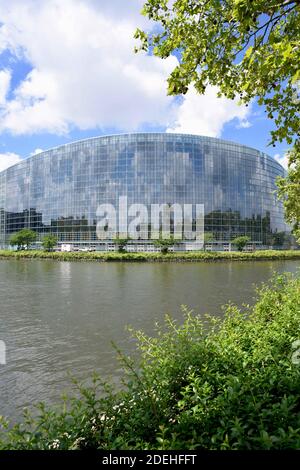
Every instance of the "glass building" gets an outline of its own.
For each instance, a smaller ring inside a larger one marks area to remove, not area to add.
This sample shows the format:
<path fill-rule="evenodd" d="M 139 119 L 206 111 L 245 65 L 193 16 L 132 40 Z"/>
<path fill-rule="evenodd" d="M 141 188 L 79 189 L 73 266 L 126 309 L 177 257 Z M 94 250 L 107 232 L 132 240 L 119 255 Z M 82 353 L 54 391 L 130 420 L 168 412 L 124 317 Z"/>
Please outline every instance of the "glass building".
<path fill-rule="evenodd" d="M 98 137 L 63 145 L 28 158 L 0 173 L 0 246 L 7 246 L 10 235 L 23 228 L 29 228 L 37 232 L 39 241 L 46 234 L 51 233 L 56 235 L 60 243 L 91 245 L 95 248 L 100 247 L 102 242 L 97 236 L 97 209 L 100 204 L 108 203 L 118 207 L 119 196 L 128 196 L 128 205 L 136 203 L 144 204 L 148 207 L 152 204 L 204 204 L 205 215 L 204 220 L 205 231 L 210 233 L 214 240 L 224 244 L 240 234 L 249 236 L 252 243 L 268 245 L 273 233 L 289 230 L 285 223 L 282 204 L 276 197 L 276 177 L 284 174 L 283 168 L 271 157 L 250 147 L 214 138 L 184 134 L 152 133 L 141 133 Z M 141 231 L 141 239 L 146 237 Z"/>

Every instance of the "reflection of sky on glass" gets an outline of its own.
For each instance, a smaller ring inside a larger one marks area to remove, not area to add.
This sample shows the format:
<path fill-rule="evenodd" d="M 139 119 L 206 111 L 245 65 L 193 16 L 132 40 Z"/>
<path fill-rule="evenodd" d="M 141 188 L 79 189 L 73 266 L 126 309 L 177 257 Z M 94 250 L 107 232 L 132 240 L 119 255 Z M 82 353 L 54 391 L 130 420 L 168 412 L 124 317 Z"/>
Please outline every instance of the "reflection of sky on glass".
<path fill-rule="evenodd" d="M 239 228 L 240 219 L 256 220 L 255 230 L 252 239 L 260 238 L 264 225 L 263 219 L 269 220 L 270 229 L 280 231 L 285 229 L 282 205 L 274 195 L 276 177 L 284 172 L 278 163 L 264 154 L 248 147 L 212 138 L 172 134 L 133 134 L 97 138 L 66 145 L 41 153 L 10 168 L 0 174 L 0 208 L 3 208 L 0 222 L 3 231 L 5 225 L 9 233 L 24 226 L 24 211 L 32 209 L 27 218 L 32 227 L 42 231 L 51 229 L 55 232 L 73 232 L 75 219 L 78 227 L 84 227 L 84 239 L 94 238 L 97 205 L 109 202 L 117 206 L 119 196 L 128 195 L 128 204 L 175 203 L 204 203 L 206 215 L 210 214 L 209 231 L 217 230 L 224 239 L 227 231 L 245 231 L 244 226 Z M 228 214 L 239 212 L 238 221 L 228 223 Z"/>

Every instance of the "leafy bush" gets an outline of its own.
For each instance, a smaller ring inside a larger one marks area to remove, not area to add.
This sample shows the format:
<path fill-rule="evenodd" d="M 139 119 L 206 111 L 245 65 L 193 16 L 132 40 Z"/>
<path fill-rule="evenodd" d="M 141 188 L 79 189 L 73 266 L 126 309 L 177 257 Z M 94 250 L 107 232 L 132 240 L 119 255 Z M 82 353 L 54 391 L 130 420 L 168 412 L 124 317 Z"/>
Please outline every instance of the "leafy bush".
<path fill-rule="evenodd" d="M 119 352 L 124 366 L 123 388 L 119 391 L 95 378 L 92 386 L 87 388 L 79 386 L 81 398 L 73 398 L 65 402 L 62 409 L 48 409 L 43 405 L 39 405 L 39 416 L 33 419 L 27 412 L 22 423 L 1 433 L 0 449 L 83 449 L 87 448 L 116 449 L 300 449 L 300 364 L 292 360 L 293 354 L 292 343 L 300 338 L 300 280 L 287 275 L 282 275 L 260 289 L 258 301 L 252 308 L 246 306 L 241 310 L 232 305 L 226 306 L 224 319 L 207 316 L 203 319 L 184 309 L 185 321 L 180 325 L 167 316 L 164 326 L 158 328 L 156 337 L 149 337 L 140 331 L 132 333 L 137 340 L 140 357 L 137 365 Z"/>
<path fill-rule="evenodd" d="M 168 253 L 170 248 L 173 247 L 176 243 L 176 241 L 172 235 L 169 239 L 165 239 L 161 238 L 156 240 L 154 240 L 154 246 L 160 248 L 160 252 L 165 255 L 166 254 Z"/>
<path fill-rule="evenodd" d="M 245 247 L 250 240 L 251 239 L 247 236 L 241 236 L 237 237 L 232 240 L 232 244 L 236 246 L 238 251 L 241 252 L 242 252 Z"/>
<path fill-rule="evenodd" d="M 127 245 L 130 240 L 130 238 L 129 237 L 125 238 L 116 237 L 113 241 L 116 246 L 118 252 L 121 253 L 126 253 L 126 249 Z"/>

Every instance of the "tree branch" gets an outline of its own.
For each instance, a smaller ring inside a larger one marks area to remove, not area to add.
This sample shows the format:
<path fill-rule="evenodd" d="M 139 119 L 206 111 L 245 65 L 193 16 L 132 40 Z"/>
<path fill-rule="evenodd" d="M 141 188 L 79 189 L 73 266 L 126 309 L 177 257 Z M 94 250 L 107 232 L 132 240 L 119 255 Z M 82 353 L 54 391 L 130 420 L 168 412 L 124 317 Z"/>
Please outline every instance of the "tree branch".
<path fill-rule="evenodd" d="M 272 30 L 275 24 L 279 22 L 281 18 L 292 11 L 298 5 L 293 5 L 292 7 L 287 10 L 285 10 L 278 15 L 274 17 L 274 13 L 273 12 L 269 20 L 267 21 L 261 26 L 257 28 L 248 36 L 247 41 L 242 48 L 237 51 L 234 56 L 234 58 L 247 47 L 250 41 L 253 36 L 256 36 L 257 33 L 263 29 L 266 28 L 262 39 L 256 47 L 259 47 L 264 39 L 270 24 L 273 23 L 271 30 Z M 295 0 L 292 0 L 288 2 L 291 3 L 295 3 Z M 298 1 L 300 5 L 300 0 L 296 0 Z"/>

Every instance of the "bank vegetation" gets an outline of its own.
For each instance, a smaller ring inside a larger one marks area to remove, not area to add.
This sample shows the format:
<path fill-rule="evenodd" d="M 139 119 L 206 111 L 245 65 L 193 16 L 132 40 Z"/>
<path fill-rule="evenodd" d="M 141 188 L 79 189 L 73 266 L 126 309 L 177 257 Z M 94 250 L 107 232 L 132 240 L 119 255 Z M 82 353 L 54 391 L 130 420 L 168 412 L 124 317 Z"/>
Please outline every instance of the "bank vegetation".
<path fill-rule="evenodd" d="M 215 261 L 219 260 L 244 261 L 248 260 L 252 261 L 257 260 L 287 260 L 300 259 L 300 250 L 259 250 L 252 252 L 243 252 L 233 251 L 229 252 L 207 251 L 183 252 L 170 252 L 166 253 L 156 252 L 80 252 L 63 252 L 31 250 L 14 251 L 10 250 L 0 250 L 0 259 L 49 259 L 61 261 L 96 261 L 103 262 L 118 261 L 139 262 L 172 261 L 176 262 L 195 261 Z"/>

